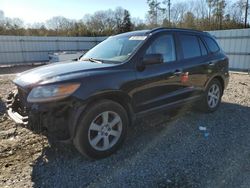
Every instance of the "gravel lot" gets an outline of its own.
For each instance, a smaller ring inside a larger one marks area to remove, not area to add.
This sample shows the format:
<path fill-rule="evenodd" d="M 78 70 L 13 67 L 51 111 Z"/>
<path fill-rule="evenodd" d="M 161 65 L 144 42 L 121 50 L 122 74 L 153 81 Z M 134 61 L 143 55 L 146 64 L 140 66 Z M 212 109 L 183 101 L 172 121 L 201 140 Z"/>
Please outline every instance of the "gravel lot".
<path fill-rule="evenodd" d="M 173 117 L 163 114 L 157 115 L 138 121 L 135 127 L 130 128 L 126 142 L 118 152 L 110 157 L 96 161 L 91 161 L 84 158 L 72 147 L 58 144 L 52 146 L 44 136 L 38 135 L 20 126 L 16 127 L 14 123 L 6 117 L 3 98 L 13 87 L 10 81 L 14 75 L 0 75 L 0 187 L 115 187 L 250 187 L 250 76 L 242 74 L 231 74 L 230 83 L 223 97 L 223 103 L 217 112 L 210 114 L 205 114 L 188 109 L 181 109 L 177 115 Z"/>

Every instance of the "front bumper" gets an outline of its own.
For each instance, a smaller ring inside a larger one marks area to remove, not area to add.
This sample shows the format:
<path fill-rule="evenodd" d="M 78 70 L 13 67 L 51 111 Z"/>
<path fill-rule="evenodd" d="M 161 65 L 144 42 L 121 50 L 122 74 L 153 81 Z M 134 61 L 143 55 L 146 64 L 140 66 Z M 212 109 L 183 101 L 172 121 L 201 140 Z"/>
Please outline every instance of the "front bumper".
<path fill-rule="evenodd" d="M 19 97 L 23 95 L 18 92 L 11 92 L 7 98 L 7 102 L 6 106 L 9 117 L 15 121 L 15 123 L 22 125 L 36 133 L 47 133 L 44 135 L 49 135 L 57 140 L 62 141 L 71 141 L 75 134 L 75 130 L 78 119 L 85 107 L 82 103 L 73 99 L 68 99 L 64 101 L 59 101 L 51 103 L 45 104 L 30 104 L 26 103 L 26 98 L 24 97 L 25 101 Z"/>
<path fill-rule="evenodd" d="M 7 113 L 9 117 L 15 121 L 15 123 L 20 124 L 27 125 L 28 123 L 28 117 L 27 115 L 23 115 L 18 112 L 14 110 L 16 103 L 18 93 L 16 92 L 10 92 L 8 96 L 6 101 Z"/>
<path fill-rule="evenodd" d="M 8 114 L 10 118 L 14 120 L 16 122 L 14 123 L 26 125 L 28 124 L 28 116 L 23 116 L 18 113 L 19 112 L 14 112 L 12 108 L 9 108 L 7 111 Z"/>

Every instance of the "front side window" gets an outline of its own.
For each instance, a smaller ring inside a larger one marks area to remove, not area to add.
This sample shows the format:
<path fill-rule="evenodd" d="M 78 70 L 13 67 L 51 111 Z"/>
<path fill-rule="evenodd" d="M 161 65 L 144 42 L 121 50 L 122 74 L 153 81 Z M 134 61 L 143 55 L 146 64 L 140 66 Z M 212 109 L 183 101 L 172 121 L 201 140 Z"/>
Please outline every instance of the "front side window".
<path fill-rule="evenodd" d="M 183 53 L 184 59 L 192 58 L 201 56 L 201 52 L 198 39 L 196 36 L 192 35 L 180 35 L 180 40 Z"/>
<path fill-rule="evenodd" d="M 165 63 L 169 62 L 174 61 L 176 60 L 175 49 L 174 40 L 172 35 L 162 35 L 155 39 L 152 43 L 148 48 L 146 52 L 146 55 L 153 54 L 162 54 L 164 62 Z"/>
<path fill-rule="evenodd" d="M 110 37 L 99 44 L 86 53 L 80 60 L 88 59 L 91 58 L 101 60 L 105 60 L 119 63 L 124 61 L 128 59 L 131 55 L 137 48 L 146 38 L 146 36 L 112 36 L 114 37 Z"/>

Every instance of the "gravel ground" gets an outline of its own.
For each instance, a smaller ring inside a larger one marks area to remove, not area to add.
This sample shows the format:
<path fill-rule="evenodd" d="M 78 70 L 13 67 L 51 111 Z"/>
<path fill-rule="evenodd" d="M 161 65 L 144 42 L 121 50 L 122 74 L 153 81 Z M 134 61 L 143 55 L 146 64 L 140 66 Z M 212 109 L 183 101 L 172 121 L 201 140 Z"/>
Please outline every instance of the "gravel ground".
<path fill-rule="evenodd" d="M 250 187 L 250 94 L 250 76 L 242 74 L 231 74 L 230 83 L 224 94 L 222 106 L 215 113 L 205 114 L 188 109 L 181 109 L 176 116 L 170 117 L 165 114 L 160 114 L 138 121 L 135 127 L 130 128 L 126 142 L 117 153 L 105 159 L 93 161 L 83 158 L 73 147 L 59 144 L 51 145 L 44 136 L 38 135 L 20 126 L 16 127 L 14 123 L 7 118 L 2 100 L 13 87 L 10 81 L 14 75 L 0 75 L 0 187 L 115 187 Z"/>

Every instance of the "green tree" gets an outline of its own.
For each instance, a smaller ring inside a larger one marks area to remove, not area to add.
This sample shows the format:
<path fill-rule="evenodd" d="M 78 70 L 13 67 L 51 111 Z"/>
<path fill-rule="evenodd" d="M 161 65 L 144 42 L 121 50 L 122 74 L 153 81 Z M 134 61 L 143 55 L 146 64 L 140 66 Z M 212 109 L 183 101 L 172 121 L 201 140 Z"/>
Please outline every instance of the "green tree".
<path fill-rule="evenodd" d="M 148 17 L 149 24 L 153 27 L 159 26 L 157 25 L 159 24 L 158 21 L 159 17 L 161 13 L 165 11 L 165 9 L 161 8 L 161 2 L 160 2 L 156 0 L 147 0 L 147 3 L 149 7 L 148 13 L 147 17 Z"/>
<path fill-rule="evenodd" d="M 133 29 L 133 25 L 131 21 L 130 14 L 128 10 L 124 10 L 124 14 L 123 19 L 121 25 L 121 27 L 119 32 L 127 32 L 132 30 Z"/>

